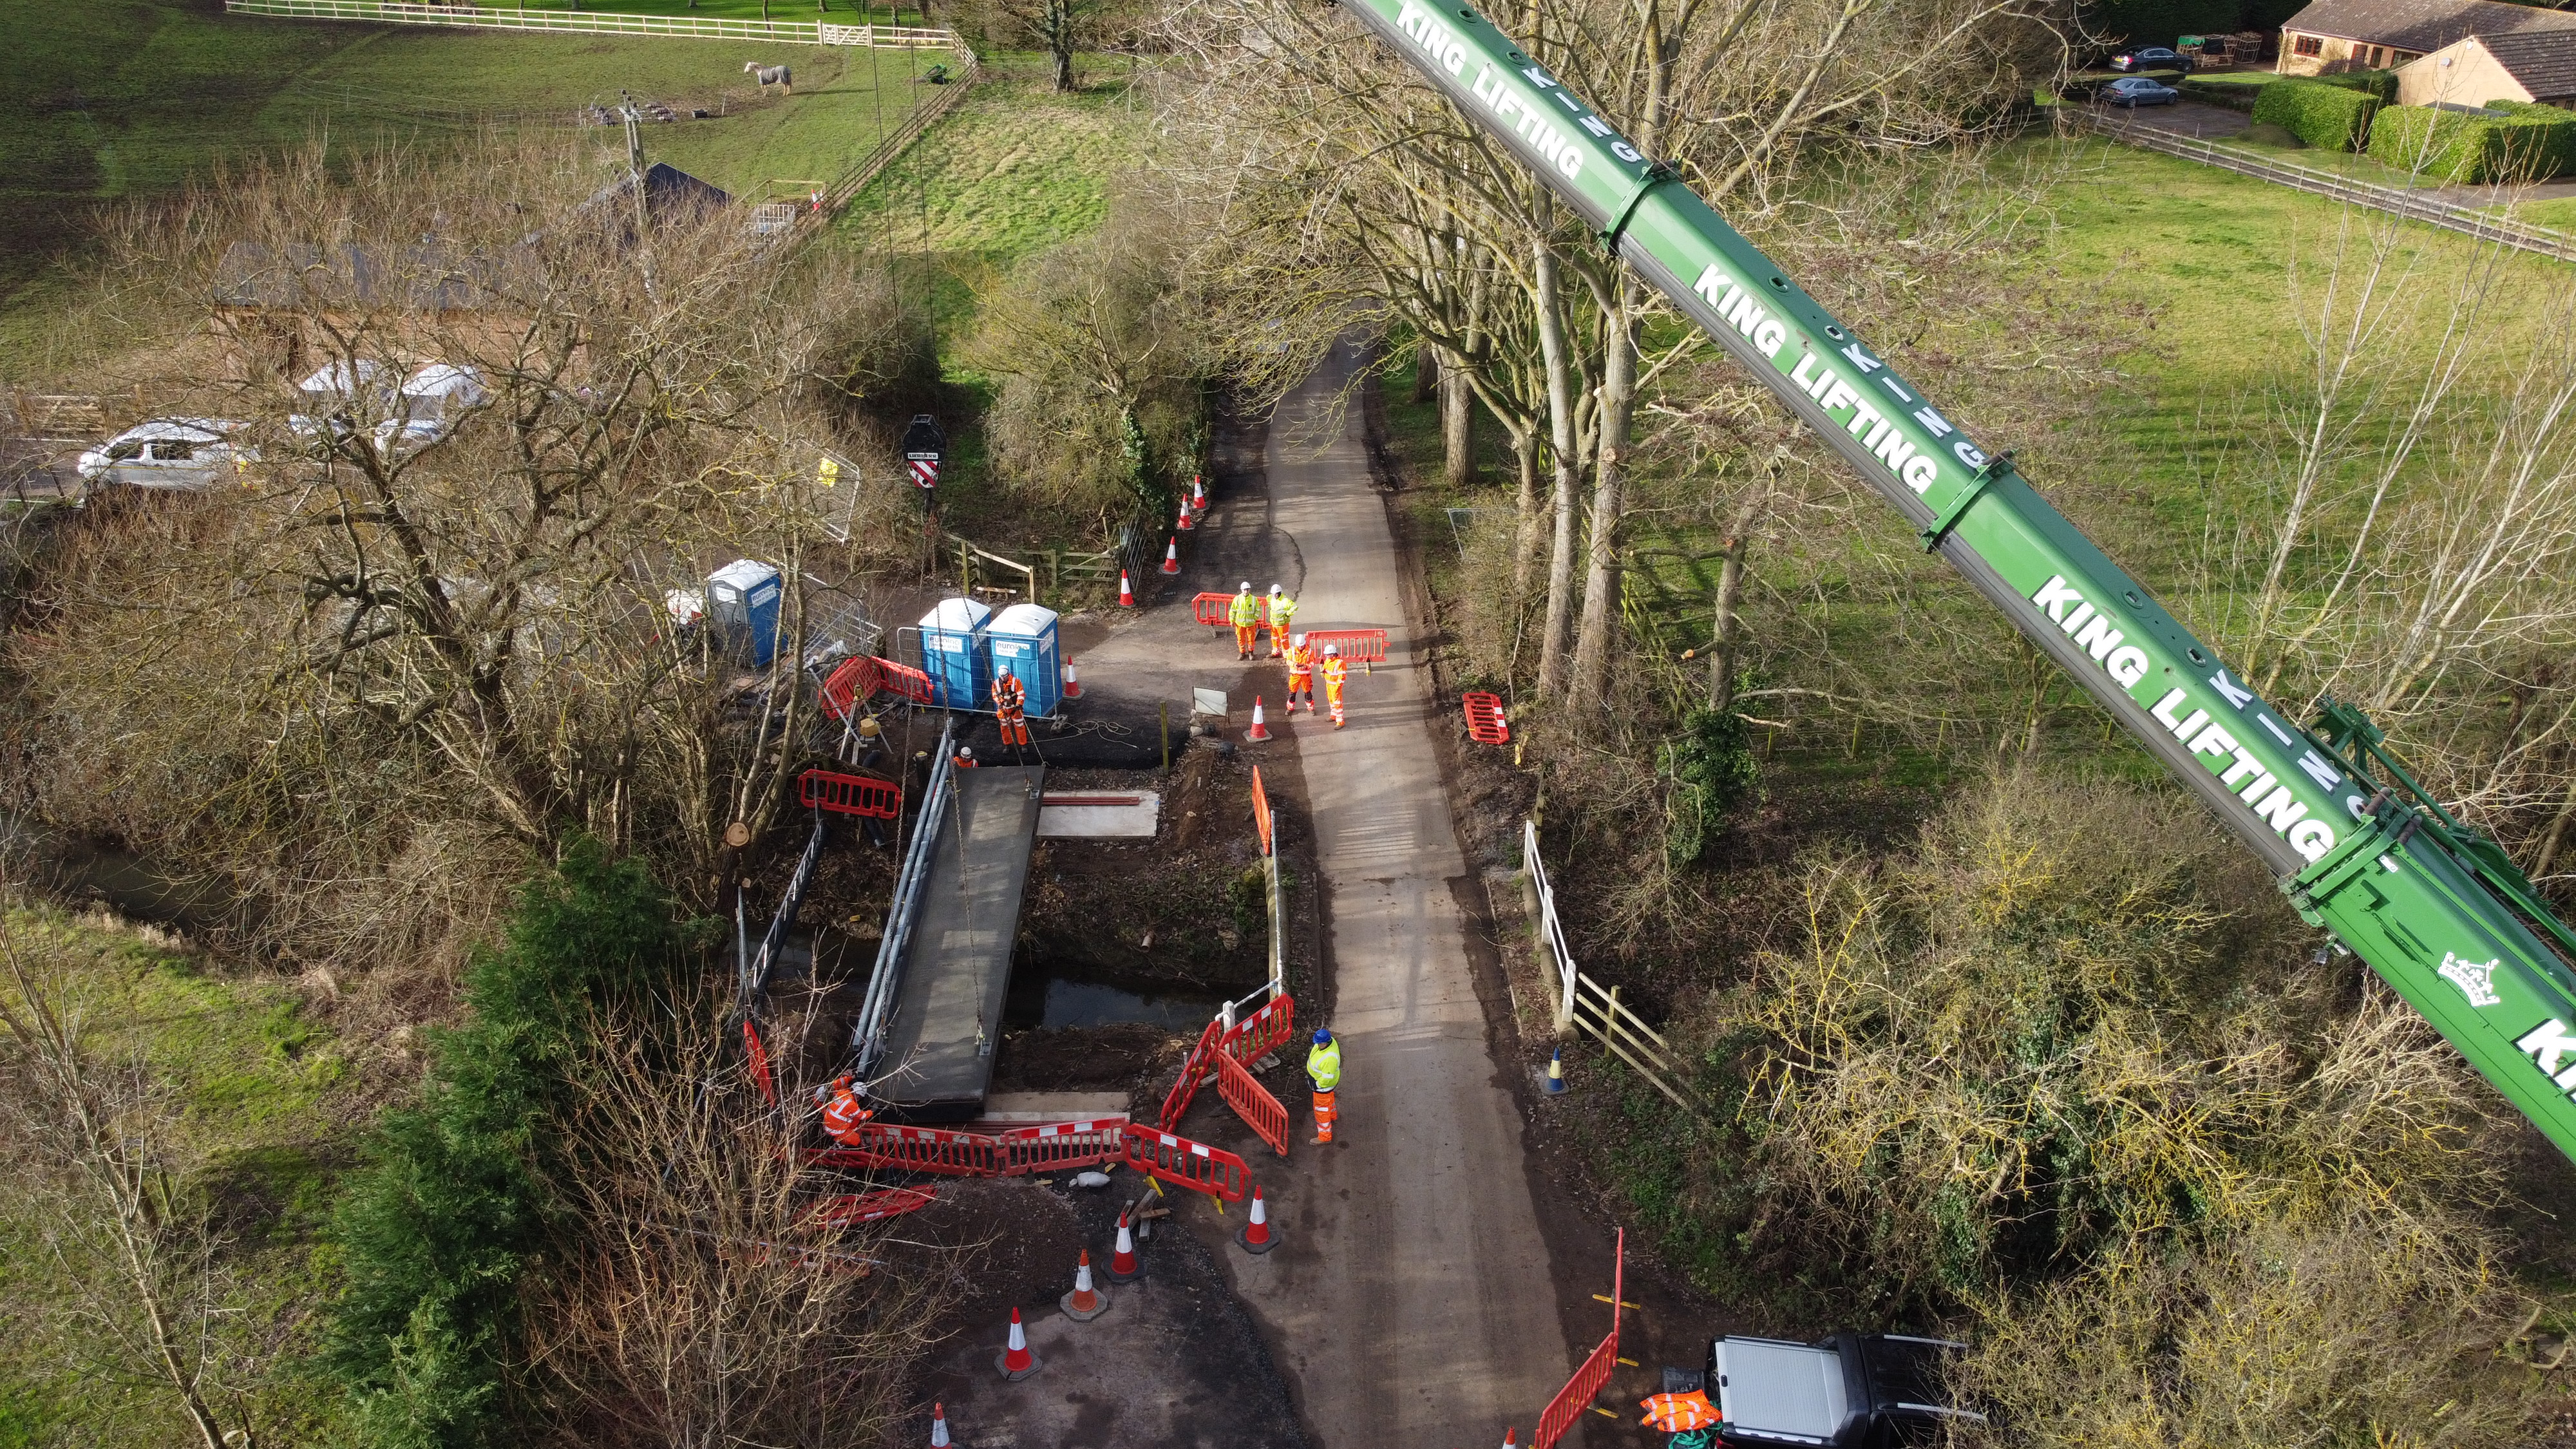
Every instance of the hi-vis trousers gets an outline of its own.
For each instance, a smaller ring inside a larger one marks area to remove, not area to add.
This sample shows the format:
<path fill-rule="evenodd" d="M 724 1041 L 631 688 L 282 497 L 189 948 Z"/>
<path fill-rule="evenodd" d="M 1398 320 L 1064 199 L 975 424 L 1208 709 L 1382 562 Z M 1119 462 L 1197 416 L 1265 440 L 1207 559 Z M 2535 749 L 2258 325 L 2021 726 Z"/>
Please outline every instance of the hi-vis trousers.
<path fill-rule="evenodd" d="M 1332 1142 L 1337 1115 L 1334 1091 L 1318 1090 L 1313 1095 L 1317 1139 L 1325 1143 Z"/>

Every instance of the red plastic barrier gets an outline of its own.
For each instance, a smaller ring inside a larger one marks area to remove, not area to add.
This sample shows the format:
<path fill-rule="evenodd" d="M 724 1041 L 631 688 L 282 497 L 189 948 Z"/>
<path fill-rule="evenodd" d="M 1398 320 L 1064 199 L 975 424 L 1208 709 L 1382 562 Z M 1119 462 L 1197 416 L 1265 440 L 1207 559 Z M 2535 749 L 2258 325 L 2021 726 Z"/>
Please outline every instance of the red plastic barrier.
<path fill-rule="evenodd" d="M 1287 1154 L 1291 1123 L 1289 1114 L 1279 1101 L 1230 1054 L 1221 1052 L 1217 1057 L 1218 1083 L 1221 1095 L 1243 1121 L 1283 1159 Z"/>
<path fill-rule="evenodd" d="M 1212 1070 L 1212 1060 L 1225 1033 L 1220 1020 L 1212 1020 L 1185 1060 L 1180 1075 L 1164 1100 L 1157 1121 L 1166 1129 L 1177 1125 L 1197 1091 Z"/>
<path fill-rule="evenodd" d="M 751 1080 L 771 1106 L 776 1107 L 779 1102 L 770 1061 L 765 1045 L 753 1021 L 747 1017 L 743 1023 L 743 1031 L 747 1068 Z"/>
<path fill-rule="evenodd" d="M 1507 743 L 1510 736 L 1502 705 L 1498 697 L 1490 692 L 1470 691 L 1463 694 L 1462 703 L 1469 734 L 1476 742 L 1488 744 Z"/>
<path fill-rule="evenodd" d="M 817 807 L 842 813 L 888 819 L 896 819 L 900 812 L 900 792 L 895 784 L 871 776 L 848 774 L 810 768 L 799 777 L 800 805 L 809 808 Z"/>
<path fill-rule="evenodd" d="M 1294 998 L 1283 994 L 1275 997 L 1258 1011 L 1238 1023 L 1234 1031 L 1221 1042 L 1223 1053 L 1247 1068 L 1294 1040 Z"/>
<path fill-rule="evenodd" d="M 1620 1229 L 1614 1258 L 1613 1321 L 1610 1331 L 1544 1409 L 1530 1449 L 1551 1449 L 1583 1412 L 1607 1382 L 1616 1363 L 1618 1351 L 1620 1308 L 1624 1284 L 1624 1229 Z"/>
<path fill-rule="evenodd" d="M 863 706 L 881 692 L 891 692 L 914 702 L 929 703 L 932 697 L 931 681 L 924 671 L 872 656 L 852 656 L 834 669 L 818 692 L 818 706 L 829 719 L 844 720 L 854 706 Z"/>
<path fill-rule="evenodd" d="M 1011 1129 L 995 1136 L 1001 1145 L 1005 1176 L 1076 1168 L 1124 1159 L 1123 1133 L 1128 1123 L 1125 1116 Z"/>
<path fill-rule="evenodd" d="M 1235 1154 L 1165 1132 L 1130 1124 L 1124 1128 L 1125 1164 L 1159 1179 L 1232 1202 L 1241 1201 L 1249 1186 L 1248 1165 Z"/>
<path fill-rule="evenodd" d="M 936 1198 L 935 1190 L 897 1187 L 864 1194 L 841 1194 L 818 1202 L 808 1217 L 816 1226 L 850 1226 L 909 1213 L 930 1205 Z"/>
<path fill-rule="evenodd" d="M 978 1134 L 870 1123 L 859 1128 L 864 1146 L 809 1150 L 804 1159 L 812 1165 L 896 1170 L 959 1176 L 1004 1176 L 1005 1155 L 999 1139 Z"/>
<path fill-rule="evenodd" d="M 1194 616 L 1197 622 L 1213 627 L 1231 627 L 1230 606 L 1236 595 L 1210 592 L 1196 595 L 1193 599 Z M 1267 595 L 1256 597 L 1256 620 L 1265 627 L 1268 622 Z"/>
<path fill-rule="evenodd" d="M 1366 665 L 1386 659 L 1388 643 L 1386 631 L 1382 629 L 1311 631 L 1307 633 L 1307 643 L 1318 661 L 1322 660 L 1324 648 L 1329 645 L 1338 648 L 1341 659 Z"/>

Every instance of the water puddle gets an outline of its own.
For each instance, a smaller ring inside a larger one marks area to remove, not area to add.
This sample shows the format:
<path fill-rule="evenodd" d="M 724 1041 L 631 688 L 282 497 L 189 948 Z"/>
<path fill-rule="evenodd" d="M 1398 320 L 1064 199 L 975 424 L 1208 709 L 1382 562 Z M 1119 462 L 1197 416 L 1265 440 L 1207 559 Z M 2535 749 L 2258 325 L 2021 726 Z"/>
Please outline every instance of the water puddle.
<path fill-rule="evenodd" d="M 1213 1018 L 1221 1003 L 1218 998 L 1185 993 L 1143 993 L 1100 982 L 1053 977 L 1038 977 L 1028 981 L 1014 980 L 1006 1007 L 1006 1025 L 1015 1028 L 1087 1027 L 1133 1023 L 1148 1024 L 1180 1034 L 1196 1034 Z"/>

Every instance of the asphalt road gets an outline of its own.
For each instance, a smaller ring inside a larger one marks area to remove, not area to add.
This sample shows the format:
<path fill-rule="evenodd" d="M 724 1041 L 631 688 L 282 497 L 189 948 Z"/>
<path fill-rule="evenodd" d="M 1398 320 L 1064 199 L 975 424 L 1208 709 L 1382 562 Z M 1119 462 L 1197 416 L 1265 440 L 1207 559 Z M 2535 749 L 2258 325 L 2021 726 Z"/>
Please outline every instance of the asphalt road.
<path fill-rule="evenodd" d="M 1267 534 L 1276 566 L 1301 585 L 1299 622 L 1307 628 L 1387 627 L 1389 658 L 1371 675 L 1352 674 L 1349 728 L 1333 732 L 1324 713 L 1294 719 L 1328 917 L 1345 1069 L 1337 1144 L 1315 1149 L 1301 1074 L 1274 1077 L 1297 1120 L 1280 1202 L 1286 1246 L 1263 1259 L 1226 1254 L 1238 1293 L 1262 1325 L 1314 1441 L 1328 1449 L 1500 1442 L 1506 1423 L 1528 1435 L 1539 1411 L 1575 1365 L 1557 1319 L 1550 1266 L 1526 1172 L 1521 1122 L 1487 1046 L 1484 1014 L 1473 989 L 1464 914 L 1453 892 L 1474 882 L 1460 849 L 1430 724 L 1431 688 L 1406 615 L 1400 562 L 1380 495 L 1371 487 L 1359 409 L 1335 403 L 1355 359 L 1340 351 L 1283 403 L 1269 430 Z"/>

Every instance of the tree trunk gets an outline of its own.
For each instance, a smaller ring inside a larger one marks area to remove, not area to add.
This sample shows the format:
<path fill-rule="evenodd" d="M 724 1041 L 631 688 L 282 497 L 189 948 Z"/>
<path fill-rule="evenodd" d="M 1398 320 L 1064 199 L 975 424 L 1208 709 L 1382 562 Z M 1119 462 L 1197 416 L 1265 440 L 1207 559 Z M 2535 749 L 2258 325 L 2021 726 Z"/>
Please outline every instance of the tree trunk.
<path fill-rule="evenodd" d="M 1053 53 L 1053 77 L 1054 89 L 1061 93 L 1072 93 L 1076 88 L 1074 79 L 1073 54 L 1070 46 L 1058 46 Z"/>
<path fill-rule="evenodd" d="M 1554 698 L 1564 693 L 1567 646 L 1570 636 L 1576 525 L 1577 447 L 1571 362 L 1561 307 L 1561 282 L 1556 255 L 1543 239 L 1534 243 L 1535 295 L 1533 299 L 1544 364 L 1553 469 L 1554 526 L 1547 581 L 1546 618 L 1542 636 L 1538 691 L 1542 698 Z"/>
<path fill-rule="evenodd" d="M 1539 470 L 1540 440 L 1536 425 L 1523 425 L 1512 437 L 1518 486 L 1515 503 L 1515 543 L 1513 577 L 1513 598 L 1516 609 L 1525 605 L 1533 590 L 1542 522 Z"/>
<path fill-rule="evenodd" d="M 1468 380 L 1457 357 L 1443 355 L 1439 392 L 1445 485 L 1453 489 L 1465 489 L 1474 481 L 1473 422 L 1475 402 Z"/>
<path fill-rule="evenodd" d="M 1600 395 L 1599 441 L 1594 461 L 1595 478 L 1584 601 L 1573 666 L 1573 698 L 1580 709 L 1597 710 L 1607 704 L 1608 651 L 1612 648 L 1619 574 L 1618 557 L 1620 525 L 1624 507 L 1624 463 L 1634 403 L 1637 361 L 1634 340 L 1634 283 L 1623 276 L 1613 282 Z"/>
<path fill-rule="evenodd" d="M 1764 489 L 1747 498 L 1738 509 L 1721 543 L 1722 566 L 1717 588 L 1713 622 L 1708 703 L 1712 711 L 1723 713 L 1732 708 L 1738 659 L 1737 616 L 1745 573 L 1744 564 L 1751 526 L 1767 489 L 1767 477 Z"/>
<path fill-rule="evenodd" d="M 1743 564 L 1747 540 L 1745 533 L 1739 532 L 1723 541 L 1721 572 L 1717 592 L 1709 680 L 1709 706 L 1712 711 L 1723 714 L 1732 707 L 1737 661 L 1736 618 L 1744 574 Z"/>

